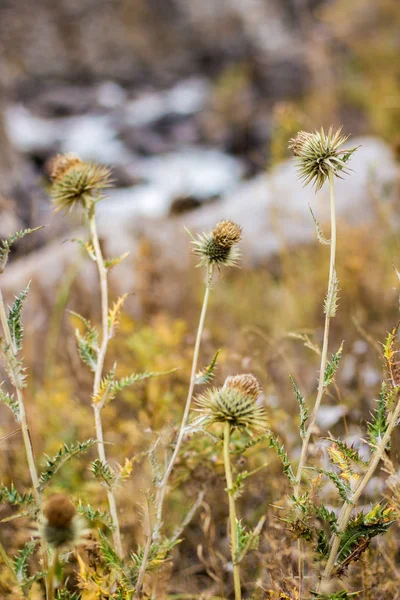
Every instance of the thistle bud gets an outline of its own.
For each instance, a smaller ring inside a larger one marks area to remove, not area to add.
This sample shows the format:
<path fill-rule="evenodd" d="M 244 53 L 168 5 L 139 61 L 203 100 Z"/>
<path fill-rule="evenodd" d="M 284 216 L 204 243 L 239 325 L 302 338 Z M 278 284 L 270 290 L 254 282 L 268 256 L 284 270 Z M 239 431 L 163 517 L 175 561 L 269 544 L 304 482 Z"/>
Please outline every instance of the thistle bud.
<path fill-rule="evenodd" d="M 192 238 L 193 247 L 193 253 L 201 257 L 200 262 L 198 266 L 216 266 L 220 268 L 224 266 L 236 266 L 240 257 L 240 252 L 237 246 L 241 239 L 242 231 L 241 227 L 229 220 L 225 220 L 218 223 L 210 233 L 204 233 L 197 236 L 197 239 Z"/>
<path fill-rule="evenodd" d="M 74 505 L 66 495 L 60 493 L 50 497 L 44 507 L 43 514 L 44 518 L 40 531 L 41 536 L 51 548 L 57 548 L 67 545 L 76 545 L 79 541 L 81 536 L 84 532 L 84 524 L 82 519 L 78 516 Z"/>
<path fill-rule="evenodd" d="M 288 146 L 298 160 L 298 169 L 299 177 L 306 185 L 312 181 L 317 191 L 321 188 L 328 177 L 330 173 L 339 178 L 344 174 L 348 173 L 346 165 L 353 153 L 358 148 L 347 150 L 339 148 L 347 141 L 349 136 L 345 136 L 341 135 L 341 127 L 335 132 L 333 132 L 332 126 L 326 134 L 324 129 L 310 133 L 302 131 L 298 133 L 296 137 L 291 139 Z"/>
<path fill-rule="evenodd" d="M 70 153 L 63 155 L 58 155 L 51 161 L 49 166 L 52 185 L 50 192 L 54 205 L 56 211 L 66 210 L 67 212 L 80 205 L 87 209 L 94 202 L 95 196 L 99 194 L 104 188 L 110 187 L 111 183 L 111 175 L 109 169 L 95 163 L 87 163 L 83 161 L 75 154 Z"/>
<path fill-rule="evenodd" d="M 257 379 L 252 374 L 244 374 L 227 378 L 223 387 L 210 389 L 197 399 L 197 410 L 201 415 L 198 422 L 203 425 L 208 426 L 214 423 L 230 423 L 231 427 L 235 428 L 244 429 L 258 433 L 266 430 L 267 426 L 265 410 L 257 401 L 261 393 L 261 388 Z"/>

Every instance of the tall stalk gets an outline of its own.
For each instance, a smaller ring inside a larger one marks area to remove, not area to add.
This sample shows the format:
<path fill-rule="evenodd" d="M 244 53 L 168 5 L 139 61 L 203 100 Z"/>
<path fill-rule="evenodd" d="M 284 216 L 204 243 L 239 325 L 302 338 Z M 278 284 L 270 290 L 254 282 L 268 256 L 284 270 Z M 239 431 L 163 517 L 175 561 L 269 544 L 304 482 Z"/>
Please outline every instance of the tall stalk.
<path fill-rule="evenodd" d="M 230 434 L 231 426 L 229 422 L 225 422 L 224 427 L 224 448 L 223 452 L 225 472 L 229 505 L 230 535 L 230 542 L 233 570 L 234 582 L 235 600 L 241 600 L 241 592 L 240 573 L 239 566 L 236 562 L 236 557 L 238 549 L 237 534 L 237 522 L 235 502 L 233 495 L 233 489 L 232 470 L 230 460 L 230 454 L 229 450 L 230 440 Z"/>
<path fill-rule="evenodd" d="M 93 388 L 93 397 L 97 395 L 100 389 L 103 372 L 104 363 L 110 337 L 110 332 L 108 320 L 109 310 L 107 269 L 106 269 L 99 241 L 96 223 L 94 207 L 91 207 L 89 217 L 89 227 L 99 276 L 101 295 L 102 331 L 102 338 L 100 348 L 97 359 Z M 119 521 L 115 497 L 113 489 L 107 487 L 107 495 L 110 513 L 113 526 L 113 539 L 116 550 L 121 557 L 123 553 Z M 101 415 L 102 405 L 93 405 L 95 426 L 99 459 L 103 464 L 107 462 L 105 448 Z"/>
<path fill-rule="evenodd" d="M 350 496 L 348 500 L 343 506 L 339 515 L 338 522 L 337 533 L 335 533 L 327 563 L 319 585 L 319 590 L 325 581 L 330 579 L 334 568 L 340 545 L 342 535 L 346 529 L 351 516 L 352 511 L 374 473 L 384 453 L 391 436 L 393 430 L 400 416 L 400 398 L 394 410 L 389 413 L 388 418 L 388 426 L 386 431 L 374 453 L 371 459 L 367 470 L 356 486 L 354 491 Z"/>
<path fill-rule="evenodd" d="M 296 483 L 294 487 L 294 496 L 298 497 L 301 485 L 301 481 L 302 473 L 307 461 L 310 439 L 325 390 L 324 381 L 324 376 L 327 364 L 330 324 L 332 314 L 330 310 L 326 310 L 323 340 L 317 394 L 315 402 L 303 440 L 300 459 L 296 474 Z M 336 273 L 335 269 L 336 253 L 336 212 L 335 207 L 334 176 L 329 170 L 330 208 L 331 234 L 330 245 L 330 259 L 329 276 L 327 292 L 327 298 L 332 294 L 336 283 Z M 298 560 L 299 582 L 299 599 L 301 600 L 303 585 L 303 572 L 304 568 L 303 559 L 303 543 L 301 539 L 298 540 Z"/>
<path fill-rule="evenodd" d="M 191 406 L 196 377 L 199 354 L 201 342 L 207 310 L 211 287 L 213 272 L 213 266 L 210 265 L 207 272 L 206 284 L 201 312 L 197 331 L 192 363 L 190 380 L 188 392 L 184 411 L 179 432 L 173 453 L 160 484 L 160 496 L 161 502 L 158 508 L 158 517 L 157 522 L 160 524 L 162 517 L 163 500 L 165 495 L 165 490 L 171 473 L 177 458 L 185 434 L 185 430 Z"/>

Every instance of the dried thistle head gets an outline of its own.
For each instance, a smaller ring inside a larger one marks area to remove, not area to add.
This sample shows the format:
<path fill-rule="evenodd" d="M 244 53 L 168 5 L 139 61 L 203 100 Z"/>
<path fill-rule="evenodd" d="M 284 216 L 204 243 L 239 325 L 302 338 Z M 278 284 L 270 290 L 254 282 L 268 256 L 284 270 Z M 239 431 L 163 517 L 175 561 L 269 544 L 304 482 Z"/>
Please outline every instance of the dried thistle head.
<path fill-rule="evenodd" d="M 347 141 L 349 136 L 345 136 L 341 135 L 341 127 L 335 133 L 331 126 L 327 134 L 323 129 L 311 133 L 300 131 L 295 138 L 290 139 L 288 146 L 298 160 L 299 170 L 299 177 L 306 185 L 311 182 L 315 185 L 316 191 L 320 189 L 330 174 L 340 178 L 342 174 L 347 174 L 346 165 L 352 154 L 357 148 L 348 150 L 339 148 Z"/>
<path fill-rule="evenodd" d="M 203 233 L 197 236 L 197 239 L 192 237 L 193 253 L 200 256 L 201 260 L 198 266 L 216 266 L 220 268 L 224 266 L 236 266 L 240 257 L 240 252 L 236 245 L 241 241 L 242 232 L 242 228 L 234 222 L 227 220 L 223 220 L 217 224 L 210 233 Z"/>
<path fill-rule="evenodd" d="M 222 388 L 215 388 L 208 390 L 196 400 L 197 410 L 201 415 L 197 423 L 207 427 L 215 423 L 230 423 L 231 427 L 235 428 L 244 429 L 257 433 L 263 432 L 267 427 L 266 415 L 263 407 L 257 403 L 261 390 L 260 384 L 254 376 L 250 374 L 242 374 L 236 376 L 227 378 Z"/>
<path fill-rule="evenodd" d="M 40 527 L 40 535 L 50 547 L 57 548 L 68 545 L 77 545 L 85 531 L 83 520 L 78 516 L 74 505 L 66 495 L 61 493 L 52 495 L 44 506 L 43 513 L 43 521 Z"/>
<path fill-rule="evenodd" d="M 56 211 L 66 210 L 68 212 L 78 205 L 88 208 L 94 201 L 95 196 L 101 192 L 104 188 L 110 187 L 111 183 L 111 175 L 110 171 L 107 167 L 93 163 L 88 163 L 83 161 L 75 154 L 70 153 L 56 156 L 51 162 L 49 166 L 52 183 L 50 192 Z"/>

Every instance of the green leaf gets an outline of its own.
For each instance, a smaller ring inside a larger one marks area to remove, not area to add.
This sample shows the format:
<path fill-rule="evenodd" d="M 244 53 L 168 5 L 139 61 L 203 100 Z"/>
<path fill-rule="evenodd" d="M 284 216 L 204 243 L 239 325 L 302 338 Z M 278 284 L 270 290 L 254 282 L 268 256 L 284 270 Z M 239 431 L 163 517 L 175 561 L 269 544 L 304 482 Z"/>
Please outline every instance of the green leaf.
<path fill-rule="evenodd" d="M 330 284 L 327 293 L 324 304 L 324 311 L 326 315 L 330 318 L 335 317 L 337 310 L 338 306 L 338 302 L 339 282 L 335 271 L 334 269 Z"/>
<path fill-rule="evenodd" d="M 16 298 L 14 302 L 9 311 L 8 318 L 8 323 L 10 331 L 12 343 L 14 354 L 16 354 L 20 351 L 22 347 L 23 335 L 23 326 L 21 316 L 22 309 L 23 307 L 23 303 L 26 298 L 29 291 L 30 285 L 30 281 L 25 289 Z"/>
<path fill-rule="evenodd" d="M 294 381 L 293 376 L 289 375 L 290 380 L 298 402 L 300 410 L 300 433 L 302 438 L 304 438 L 306 434 L 306 423 L 308 419 L 308 411 L 306 405 L 305 400 Z"/>
<path fill-rule="evenodd" d="M 43 228 L 43 226 L 39 226 L 39 227 L 31 229 L 27 229 L 21 230 L 13 235 L 9 236 L 6 240 L 2 240 L 0 244 L 0 273 L 3 272 L 7 263 L 9 254 L 12 246 L 16 241 L 21 239 L 27 235 L 39 230 Z"/>
<path fill-rule="evenodd" d="M 234 498 L 238 498 L 241 494 L 243 490 L 245 480 L 258 472 L 267 466 L 267 464 L 258 467 L 250 471 L 243 471 L 238 474 L 229 492 Z"/>
<path fill-rule="evenodd" d="M 82 361 L 94 372 L 96 371 L 98 355 L 99 350 L 97 337 L 92 337 L 90 333 L 89 333 L 84 336 L 81 335 L 78 329 L 75 332 L 75 336 L 77 341 L 78 351 Z"/>
<path fill-rule="evenodd" d="M 291 463 L 289 460 L 283 444 L 280 444 L 279 440 L 271 433 L 269 440 L 269 447 L 274 449 L 282 462 L 284 472 L 287 477 L 292 484 L 296 484 L 297 482 L 295 475 L 294 475 Z"/>
<path fill-rule="evenodd" d="M 129 252 L 127 252 L 123 254 L 116 258 L 104 260 L 104 266 L 109 270 L 121 263 L 123 260 L 129 256 Z"/>
<path fill-rule="evenodd" d="M 46 462 L 45 469 L 39 478 L 39 491 L 43 491 L 47 486 L 52 478 L 60 469 L 63 465 L 73 457 L 85 452 L 96 444 L 96 440 L 92 439 L 88 439 L 88 440 L 69 445 L 64 443 L 56 455 L 52 457 L 46 456 Z"/>
<path fill-rule="evenodd" d="M 336 353 L 332 355 L 332 359 L 327 364 L 324 375 L 324 388 L 328 387 L 332 382 L 334 380 L 335 374 L 338 368 L 342 354 L 343 348 L 343 341 L 339 349 Z"/>
<path fill-rule="evenodd" d="M 4 484 L 0 484 L 0 503 L 7 502 L 12 505 L 21 505 L 23 506 L 32 504 L 34 501 L 32 493 L 28 493 L 20 494 L 16 489 L 13 483 L 12 483 L 9 489 Z"/>
<path fill-rule="evenodd" d="M 210 364 L 204 369 L 198 372 L 195 377 L 195 385 L 201 385 L 206 384 L 211 382 L 214 377 L 217 364 L 217 360 L 221 350 L 217 350 Z"/>
<path fill-rule="evenodd" d="M 99 530 L 98 530 L 100 541 L 100 548 L 105 562 L 107 566 L 117 569 L 117 571 L 122 571 L 124 568 L 124 564 L 122 560 L 118 555 L 109 541 L 105 535 Z"/>
<path fill-rule="evenodd" d="M 266 517 L 264 516 L 260 518 L 257 524 L 253 529 L 249 531 L 242 525 L 241 521 L 237 521 L 236 534 L 237 532 L 237 549 L 235 553 L 235 564 L 239 564 L 245 557 L 249 551 L 258 549 L 259 542 L 261 530 L 265 521 Z"/>
<path fill-rule="evenodd" d="M 313 219 L 315 226 L 318 240 L 321 244 L 326 245 L 330 245 L 331 241 L 326 238 L 322 231 L 321 227 L 314 214 L 310 205 L 309 204 L 309 209 Z"/>
<path fill-rule="evenodd" d="M 14 398 L 14 395 L 11 395 L 5 392 L 0 388 L 0 401 L 9 407 L 13 413 L 16 420 L 18 423 L 20 420 L 20 413 L 18 401 Z"/>
<path fill-rule="evenodd" d="M 110 514 L 108 512 L 95 509 L 89 504 L 84 504 L 80 502 L 77 508 L 77 512 L 88 520 L 95 523 L 100 523 L 108 528 L 112 530 L 114 528 Z"/>
<path fill-rule="evenodd" d="M 372 421 L 367 424 L 368 434 L 368 440 L 373 450 L 376 450 L 386 432 L 388 426 L 386 405 L 387 407 L 387 394 L 388 396 L 387 384 L 383 381 L 381 388 L 381 392 L 378 400 L 377 409 L 370 415 L 373 417 Z M 388 443 L 389 446 L 390 441 Z"/>
<path fill-rule="evenodd" d="M 35 550 L 37 544 L 37 540 L 30 539 L 25 545 L 14 557 L 13 562 L 14 570 L 19 583 L 22 587 L 27 584 L 29 579 L 28 572 L 28 566 L 29 560 L 33 554 Z"/>
<path fill-rule="evenodd" d="M 336 472 L 332 471 L 327 471 L 322 469 L 318 469 L 317 471 L 326 475 L 334 484 L 338 491 L 341 498 L 347 503 L 352 503 L 351 498 L 351 489 L 347 482 L 342 479 Z"/>
<path fill-rule="evenodd" d="M 93 474 L 95 478 L 101 480 L 104 485 L 109 489 L 112 489 L 116 482 L 117 477 L 116 474 L 107 463 L 103 462 L 99 459 L 96 459 L 91 465 L 90 469 Z"/>

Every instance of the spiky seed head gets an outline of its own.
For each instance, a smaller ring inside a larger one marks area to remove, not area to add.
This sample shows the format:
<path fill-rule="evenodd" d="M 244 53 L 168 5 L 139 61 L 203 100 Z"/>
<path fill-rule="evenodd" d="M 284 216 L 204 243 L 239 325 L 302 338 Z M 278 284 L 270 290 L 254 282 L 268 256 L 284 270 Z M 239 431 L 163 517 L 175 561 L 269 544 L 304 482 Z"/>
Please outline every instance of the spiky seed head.
<path fill-rule="evenodd" d="M 82 535 L 85 532 L 83 520 L 78 516 L 74 505 L 66 495 L 60 493 L 52 495 L 44 506 L 43 513 L 43 522 L 40 528 L 40 534 L 50 547 L 57 548 L 68 545 L 75 545 L 79 542 Z"/>
<path fill-rule="evenodd" d="M 241 374 L 234 376 L 230 376 L 225 380 L 224 387 L 236 390 L 246 396 L 252 397 L 255 402 L 258 399 L 262 392 L 262 390 L 259 382 L 255 376 L 251 374 Z"/>
<path fill-rule="evenodd" d="M 234 376 L 228 378 L 222 388 L 215 388 L 208 390 L 196 400 L 197 410 L 201 415 L 197 421 L 198 424 L 207 427 L 215 423 L 224 423 L 228 422 L 234 428 L 245 429 L 251 432 L 260 433 L 267 428 L 265 409 L 256 402 L 261 392 L 261 388 L 256 378 L 248 374 Z"/>
<path fill-rule="evenodd" d="M 292 152 L 295 157 L 299 157 L 303 149 L 305 143 L 310 140 L 313 134 L 305 131 L 301 131 L 297 133 L 295 138 L 290 139 L 288 147 Z"/>
<path fill-rule="evenodd" d="M 52 158 L 49 162 L 48 168 L 51 180 L 54 181 L 59 180 L 69 169 L 83 164 L 82 160 L 81 160 L 77 154 L 73 153 L 68 153 L 64 154 L 59 154 Z"/>
<path fill-rule="evenodd" d="M 236 245 L 241 241 L 242 228 L 232 221 L 225 220 L 218 223 L 210 233 L 203 233 L 194 238 L 192 236 L 193 253 L 200 256 L 201 260 L 198 266 L 216 266 L 219 268 L 223 267 L 236 266 L 240 257 L 240 252 Z"/>
<path fill-rule="evenodd" d="M 56 211 L 66 210 L 67 212 L 80 205 L 86 208 L 93 204 L 96 195 L 100 193 L 104 188 L 110 187 L 111 183 L 111 175 L 110 171 L 107 167 L 93 163 L 88 163 L 83 161 L 75 154 L 57 155 L 50 164 L 50 174 L 52 181 L 52 186 L 50 192 L 53 202 Z"/>
<path fill-rule="evenodd" d="M 348 173 L 346 165 L 353 153 L 357 148 L 347 149 L 341 149 L 341 147 L 347 140 L 349 136 L 345 136 L 341 135 L 341 128 L 334 132 L 331 126 L 329 130 L 326 134 L 324 129 L 310 133 L 302 131 L 297 134 L 297 136 L 289 141 L 289 147 L 298 161 L 298 170 L 299 178 L 303 181 L 305 185 L 312 182 L 316 189 L 316 191 L 320 189 L 330 174 L 339 178 L 344 174 Z"/>
<path fill-rule="evenodd" d="M 242 233 L 242 228 L 238 225 L 232 221 L 228 220 L 224 220 L 219 222 L 213 230 L 212 235 L 216 243 L 222 248 L 231 248 L 237 244 L 241 241 Z"/>

